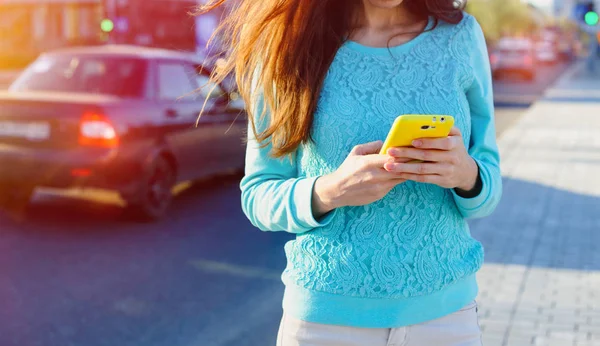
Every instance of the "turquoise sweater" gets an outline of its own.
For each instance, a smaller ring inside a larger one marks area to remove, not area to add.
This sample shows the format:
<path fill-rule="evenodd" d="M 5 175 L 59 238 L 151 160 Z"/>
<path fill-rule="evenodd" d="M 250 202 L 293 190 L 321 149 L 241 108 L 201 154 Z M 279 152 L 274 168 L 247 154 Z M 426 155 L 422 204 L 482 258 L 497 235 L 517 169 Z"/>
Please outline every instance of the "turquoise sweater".
<path fill-rule="evenodd" d="M 466 219 L 488 216 L 500 200 L 502 186 L 495 132 L 491 76 L 486 46 L 481 28 L 472 16 L 467 16 L 456 26 L 441 21 L 437 27 L 400 46 L 374 49 L 349 40 L 339 50 L 324 81 L 312 129 L 313 142 L 302 145 L 295 154 L 293 160 L 269 157 L 270 145 L 262 150 L 250 132 L 246 161 L 246 173 L 241 183 L 243 211 L 254 225 L 264 231 L 285 231 L 297 234 L 296 238 L 284 245 L 288 264 L 281 278 L 286 286 L 283 304 L 286 313 L 309 322 L 360 327 L 385 328 L 405 326 L 439 318 L 458 310 L 476 297 L 478 289 L 475 277 L 483 262 L 483 246 L 471 237 Z M 338 208 L 320 220 L 315 220 L 311 210 L 312 189 L 316 179 L 337 169 L 355 145 L 384 139 L 396 115 L 407 114 L 448 114 L 454 116 L 470 154 L 478 164 L 483 187 L 479 195 L 472 198 L 461 198 L 454 190 L 428 184 L 407 182 L 397 186 L 383 199 L 366 206 Z"/>

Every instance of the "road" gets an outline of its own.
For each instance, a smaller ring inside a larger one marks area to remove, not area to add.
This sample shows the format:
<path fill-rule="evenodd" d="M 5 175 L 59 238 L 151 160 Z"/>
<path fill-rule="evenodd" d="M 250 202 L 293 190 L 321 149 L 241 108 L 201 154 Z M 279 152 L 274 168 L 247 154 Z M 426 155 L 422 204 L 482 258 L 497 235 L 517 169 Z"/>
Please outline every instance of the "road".
<path fill-rule="evenodd" d="M 563 63 L 551 65 L 539 65 L 536 76 L 533 82 L 528 82 L 517 79 L 503 79 L 494 81 L 494 95 L 496 105 L 502 107 L 524 107 L 528 106 L 541 96 L 549 85 L 555 81 L 566 69 L 570 65 Z"/>
<path fill-rule="evenodd" d="M 278 320 L 282 290 L 278 275 L 284 267 L 283 244 L 291 237 L 285 234 L 268 234 L 255 230 L 246 220 L 240 211 L 238 177 L 229 177 L 199 184 L 179 195 L 169 218 L 160 223 L 145 225 L 131 223 L 122 217 L 119 207 L 111 204 L 83 202 L 79 199 L 59 197 L 49 194 L 40 194 L 30 211 L 31 218 L 23 223 L 16 223 L 5 218 L 0 219 L 1 230 L 0 251 L 3 273 L 0 277 L 0 316 L 0 346 L 58 345 L 98 346 L 103 345 L 186 345 L 229 345 L 231 341 L 238 345 L 266 345 L 273 340 Z"/>
<path fill-rule="evenodd" d="M 292 236 L 281 233 L 263 233 L 253 228 L 243 215 L 240 207 L 239 176 L 215 179 L 194 185 L 178 195 L 171 213 L 166 220 L 153 224 L 136 224 L 124 218 L 116 199 L 109 193 L 92 192 L 79 196 L 74 193 L 41 192 L 36 197 L 26 221 L 16 222 L 0 214 L 0 254 L 2 270 L 0 279 L 0 346 L 166 346 L 221 346 L 238 345 L 257 346 L 274 345 L 280 314 L 283 289 L 279 276 L 285 265 L 283 246 Z M 522 110 L 499 108 L 497 113 L 498 131 L 502 132 L 519 116 Z"/>

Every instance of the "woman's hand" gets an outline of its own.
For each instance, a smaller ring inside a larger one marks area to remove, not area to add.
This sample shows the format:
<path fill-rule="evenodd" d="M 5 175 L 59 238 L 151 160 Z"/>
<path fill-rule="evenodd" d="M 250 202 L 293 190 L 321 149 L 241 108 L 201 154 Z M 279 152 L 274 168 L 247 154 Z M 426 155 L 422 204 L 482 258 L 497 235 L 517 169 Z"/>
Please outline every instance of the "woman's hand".
<path fill-rule="evenodd" d="M 391 148 L 387 153 L 397 161 L 386 163 L 384 167 L 387 171 L 395 173 L 399 178 L 419 182 L 435 184 L 445 188 L 456 188 L 466 191 L 473 189 L 477 181 L 478 168 L 476 163 L 465 148 L 461 132 L 458 128 L 453 127 L 448 137 L 433 139 L 419 139 L 414 141 L 412 147 Z M 406 163 L 407 159 L 420 160 L 425 162 L 417 163 Z"/>
<path fill-rule="evenodd" d="M 378 141 L 356 146 L 337 170 L 333 173 L 321 177 L 316 181 L 313 193 L 313 212 L 317 218 L 336 208 L 347 206 L 357 206 L 366 205 L 381 199 L 397 185 L 405 181 L 402 177 L 385 170 L 383 166 L 391 160 L 390 156 L 378 154 L 384 142 Z"/>

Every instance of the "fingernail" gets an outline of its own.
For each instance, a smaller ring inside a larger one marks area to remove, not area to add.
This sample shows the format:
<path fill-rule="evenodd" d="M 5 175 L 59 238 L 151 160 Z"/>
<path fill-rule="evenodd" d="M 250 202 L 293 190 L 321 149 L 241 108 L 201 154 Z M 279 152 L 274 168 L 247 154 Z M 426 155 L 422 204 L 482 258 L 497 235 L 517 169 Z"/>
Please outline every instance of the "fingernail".
<path fill-rule="evenodd" d="M 419 140 L 414 140 L 412 143 L 414 147 L 418 147 L 422 145 L 422 142 Z"/>

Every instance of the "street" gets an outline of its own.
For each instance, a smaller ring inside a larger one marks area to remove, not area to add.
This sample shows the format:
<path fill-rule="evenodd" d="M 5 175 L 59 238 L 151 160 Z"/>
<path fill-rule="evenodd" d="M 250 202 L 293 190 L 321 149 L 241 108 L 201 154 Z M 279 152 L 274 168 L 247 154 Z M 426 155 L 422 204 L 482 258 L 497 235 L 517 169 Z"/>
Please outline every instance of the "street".
<path fill-rule="evenodd" d="M 61 346 L 65 345 L 106 346 L 211 346 L 242 345 L 255 346 L 274 345 L 281 311 L 282 286 L 279 276 L 285 265 L 283 244 L 293 236 L 282 233 L 261 233 L 247 221 L 240 208 L 239 175 L 214 179 L 196 184 L 180 192 L 167 220 L 152 224 L 137 224 L 123 217 L 118 201 L 111 193 L 90 192 L 85 194 L 43 191 L 37 194 L 26 221 L 18 222 L 0 214 L 0 254 L 3 271 L 0 277 L 0 346 Z M 504 82 L 495 84 L 500 95 L 535 95 L 537 99 L 566 67 L 548 67 L 535 84 L 526 85 Z M 497 128 L 500 135 L 509 130 L 526 109 L 520 108 L 497 108 Z M 491 248 L 490 259 L 499 259 L 494 241 L 496 229 L 481 226 L 477 220 L 473 235 Z"/>
<path fill-rule="evenodd" d="M 401 0 L 311 1 L 191 0 L 169 1 L 101 0 L 0 0 L 0 346 L 294 346 L 588 346 L 600 346 L 600 0 Z M 357 156 L 372 150 L 354 146 L 387 136 L 392 146 L 412 145 L 418 148 L 396 151 L 402 160 Z M 249 107 L 265 111 L 250 127 L 274 141 L 256 149 L 248 133 Z M 273 146 L 273 158 L 292 153 L 292 165 L 271 160 L 263 150 Z M 259 229 L 283 228 L 289 232 L 264 232 Z M 329 179 L 314 178 L 337 169 Z M 447 141 L 419 140 L 443 136 Z M 389 128 L 395 117 L 406 116 Z"/>
<path fill-rule="evenodd" d="M 538 66 L 535 80 L 531 82 L 527 82 L 517 79 L 512 79 L 506 78 L 494 81 L 494 96 L 496 105 L 503 108 L 510 107 L 526 107 L 530 105 L 542 95 L 548 86 L 552 83 L 564 72 L 568 65 L 564 63 L 559 63 L 552 65 L 543 65 Z"/>
<path fill-rule="evenodd" d="M 1 319 L 5 321 L 0 328 L 0 345 L 34 345 L 227 345 L 229 341 L 247 345 L 265 345 L 274 340 L 282 291 L 278 276 L 284 267 L 283 244 L 290 236 L 283 234 L 262 234 L 251 226 L 241 213 L 237 178 L 224 178 L 196 185 L 179 196 L 168 219 L 156 224 L 144 225 L 133 224 L 121 218 L 119 208 L 108 204 L 84 203 L 75 199 L 46 197 L 51 201 L 38 201 L 31 211 L 32 218 L 23 224 L 16 224 L 3 217 L 1 249 L 4 273 L 0 278 Z"/>

